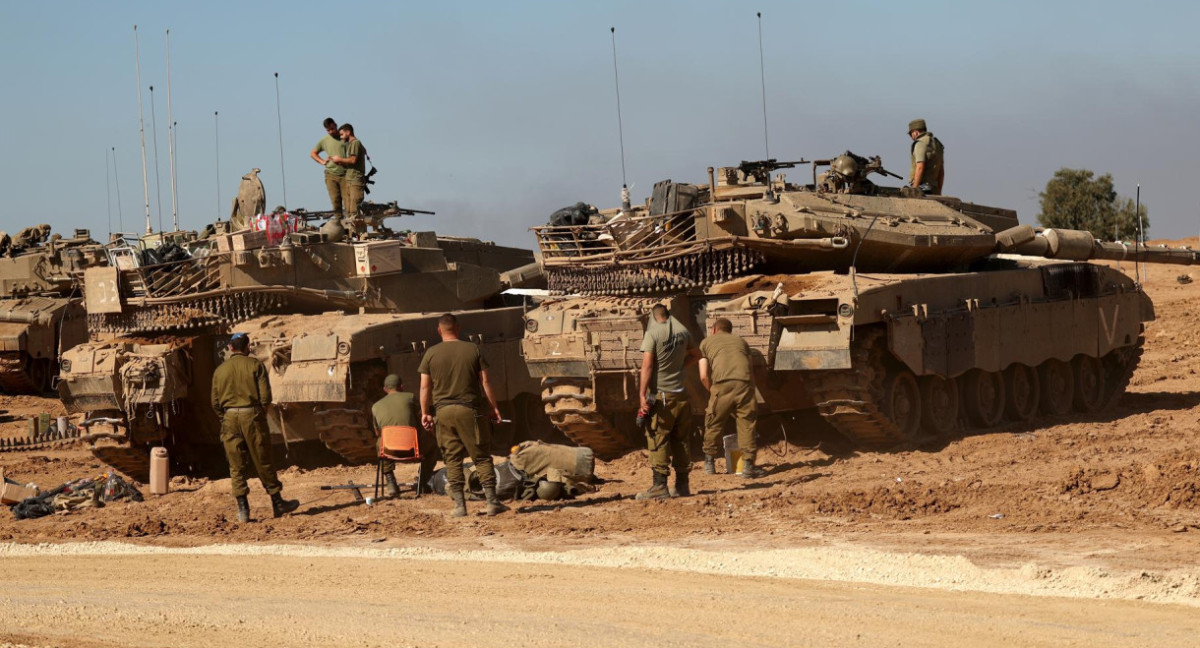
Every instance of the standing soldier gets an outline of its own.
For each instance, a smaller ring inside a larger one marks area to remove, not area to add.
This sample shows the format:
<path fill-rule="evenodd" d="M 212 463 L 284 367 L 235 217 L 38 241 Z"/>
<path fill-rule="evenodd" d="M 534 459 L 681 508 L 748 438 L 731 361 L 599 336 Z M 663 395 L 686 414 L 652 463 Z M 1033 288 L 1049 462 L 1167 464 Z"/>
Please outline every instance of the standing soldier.
<path fill-rule="evenodd" d="M 641 347 L 643 354 L 639 385 L 640 405 L 638 418 L 652 416 L 650 427 L 646 433 L 654 484 L 649 489 L 637 495 L 636 500 L 662 499 L 672 496 L 667 486 L 671 467 L 675 467 L 676 479 L 675 495 L 690 496 L 689 479 L 690 459 L 686 439 L 692 427 L 691 406 L 685 390 L 683 369 L 699 357 L 690 333 L 680 321 L 671 316 L 664 305 L 658 303 L 652 310 L 653 320 L 647 327 Z"/>
<path fill-rule="evenodd" d="M 321 138 L 310 154 L 310 158 L 324 166 L 325 170 L 324 176 L 325 182 L 332 206 L 333 218 L 340 221 L 343 217 L 343 182 L 346 172 L 346 167 L 334 162 L 334 157 L 345 156 L 345 143 L 340 139 L 337 122 L 331 118 L 326 118 L 323 123 L 327 135 Z M 323 152 L 327 155 L 324 159 L 319 155 Z"/>
<path fill-rule="evenodd" d="M 908 124 L 908 132 L 912 140 L 911 153 L 910 186 L 930 195 L 941 195 L 944 184 L 944 148 L 941 142 L 927 130 L 925 119 L 915 119 Z"/>
<path fill-rule="evenodd" d="M 701 342 L 699 368 L 701 381 L 711 392 L 706 414 L 704 443 L 705 473 L 716 474 L 715 460 L 722 450 L 721 441 L 726 421 L 735 416 L 739 447 L 744 463 L 742 476 L 748 480 L 764 474 L 755 464 L 757 446 L 755 436 L 757 412 L 749 346 L 742 338 L 732 333 L 732 324 L 728 319 L 720 318 L 714 322 L 710 335 Z"/>
<path fill-rule="evenodd" d="M 359 235 L 366 231 L 359 209 L 365 195 L 366 149 L 355 135 L 353 126 L 347 122 L 340 127 L 339 134 L 344 146 L 344 154 L 330 158 L 344 169 L 342 196 L 345 204 L 346 218 L 344 227 L 348 232 Z"/>
<path fill-rule="evenodd" d="M 456 317 L 448 312 L 439 318 L 438 329 L 442 342 L 429 349 L 423 357 L 418 370 L 421 375 L 420 399 L 423 426 L 431 431 L 436 424 L 436 436 L 447 471 L 447 490 L 455 504 L 452 516 L 466 517 L 464 459 L 468 455 L 472 458 L 487 500 L 487 515 L 495 515 L 509 510 L 496 496 L 496 475 L 491 454 L 491 429 L 479 411 L 486 396 L 490 417 L 497 422 L 502 418 L 489 382 L 487 364 L 477 345 L 459 339 L 459 325 Z"/>
<path fill-rule="evenodd" d="M 249 338 L 245 333 L 236 333 L 231 337 L 228 347 L 230 354 L 213 374 L 211 399 L 212 406 L 221 422 L 221 437 L 229 464 L 232 491 L 236 500 L 238 521 L 244 523 L 249 521 L 248 488 L 245 466 L 251 462 L 272 502 L 273 515 L 277 518 L 298 508 L 299 501 L 282 499 L 282 487 L 272 463 L 270 438 L 265 416 L 265 409 L 271 402 L 271 393 L 266 367 L 258 360 L 248 356 Z"/>
<path fill-rule="evenodd" d="M 398 374 L 390 374 L 384 379 L 383 389 L 386 395 L 372 406 L 372 417 L 376 434 L 380 436 L 380 443 L 382 443 L 382 429 L 389 426 L 399 426 L 414 427 L 418 429 L 418 449 L 421 456 L 420 472 L 414 489 L 424 488 L 424 483 L 432 474 L 438 458 L 436 440 L 431 433 L 418 424 L 414 394 L 403 390 L 403 384 Z M 394 472 L 396 463 L 384 460 L 382 468 L 385 481 L 385 496 L 394 497 L 400 495 Z"/>

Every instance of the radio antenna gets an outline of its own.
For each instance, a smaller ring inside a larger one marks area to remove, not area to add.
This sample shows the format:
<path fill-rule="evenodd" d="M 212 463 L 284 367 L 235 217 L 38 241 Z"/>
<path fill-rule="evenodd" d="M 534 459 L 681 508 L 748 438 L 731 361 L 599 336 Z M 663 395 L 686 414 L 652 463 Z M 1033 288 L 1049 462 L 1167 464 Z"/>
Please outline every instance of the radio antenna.
<path fill-rule="evenodd" d="M 112 209 L 111 211 L 112 193 L 112 189 L 110 169 L 109 158 L 109 152 L 106 148 L 105 152 L 106 164 L 106 197 L 107 219 L 107 225 L 110 236 L 112 232 L 111 221 Z"/>
<path fill-rule="evenodd" d="M 625 157 L 623 142 L 623 126 L 621 112 L 619 85 L 619 75 L 617 61 L 617 56 L 615 38 L 615 27 L 610 27 L 610 31 L 612 40 L 612 46 L 614 73 L 614 78 L 618 124 L 618 131 L 621 161 L 622 181 L 622 209 L 628 211 L 631 207 L 630 196 L 628 188 L 626 172 Z"/>
<path fill-rule="evenodd" d="M 175 159 L 175 123 L 172 116 L 171 87 L 170 62 L 169 29 L 165 30 L 166 46 L 167 105 L 169 157 L 170 169 L 170 178 L 172 205 L 173 231 L 179 231 L 177 193 L 177 185 Z"/>
<path fill-rule="evenodd" d="M 156 180 L 156 208 L 158 219 L 159 232 L 162 232 L 161 195 L 161 187 L 159 171 L 157 140 L 157 133 L 155 103 L 152 84 L 149 88 L 152 112 L 152 123 L 154 155 L 154 164 Z"/>
<path fill-rule="evenodd" d="M 282 191 L 284 199 L 284 207 L 288 205 L 286 190 L 286 177 L 284 161 L 284 151 L 282 131 L 280 94 L 279 87 L 279 74 L 276 72 L 274 73 L 277 99 L 277 120 L 279 135 L 281 166 Z"/>
<path fill-rule="evenodd" d="M 144 130 L 144 123 L 142 103 L 140 72 L 140 49 L 138 44 L 137 29 L 136 23 L 133 28 L 135 39 L 135 52 L 137 75 L 138 98 L 139 127 L 143 178 L 144 200 L 146 223 L 146 234 L 152 233 L 148 187 L 148 180 Z"/>
<path fill-rule="evenodd" d="M 762 106 L 763 116 L 764 138 L 765 159 L 770 159 L 768 130 L 767 111 L 765 80 L 765 66 L 763 52 L 762 21 L 762 16 L 761 12 L 757 12 L 760 59 L 760 76 L 762 92 Z"/>
<path fill-rule="evenodd" d="M 1145 245 L 1141 214 L 1140 213 L 1140 183 L 1136 185 L 1135 202 L 1135 217 L 1137 225 L 1137 237 L 1138 241 L 1135 247 L 1136 252 L 1135 257 L 1135 276 L 1139 284 L 1141 283 L 1140 270 L 1139 266 L 1141 259 L 1141 251 Z"/>
<path fill-rule="evenodd" d="M 219 221 L 221 217 L 221 186 L 219 166 L 219 111 L 214 111 L 214 134 L 215 150 L 216 172 L 216 192 L 217 206 L 216 215 Z"/>
<path fill-rule="evenodd" d="M 115 157 L 115 145 L 112 149 L 113 179 L 116 186 L 116 192 L 118 207 L 118 219 L 120 231 L 124 232 L 123 221 L 123 210 L 121 200 L 120 187 L 117 161 Z"/>

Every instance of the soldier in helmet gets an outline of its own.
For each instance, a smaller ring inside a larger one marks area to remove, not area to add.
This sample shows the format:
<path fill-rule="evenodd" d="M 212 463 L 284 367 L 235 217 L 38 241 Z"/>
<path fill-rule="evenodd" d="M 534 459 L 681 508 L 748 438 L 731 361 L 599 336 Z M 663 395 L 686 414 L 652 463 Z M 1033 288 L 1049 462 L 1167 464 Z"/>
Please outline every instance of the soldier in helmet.
<path fill-rule="evenodd" d="M 911 149 L 911 170 L 909 186 L 930 195 L 941 195 L 944 184 L 944 148 L 941 142 L 929 132 L 924 119 L 915 119 L 908 124 L 908 132 L 913 142 Z"/>

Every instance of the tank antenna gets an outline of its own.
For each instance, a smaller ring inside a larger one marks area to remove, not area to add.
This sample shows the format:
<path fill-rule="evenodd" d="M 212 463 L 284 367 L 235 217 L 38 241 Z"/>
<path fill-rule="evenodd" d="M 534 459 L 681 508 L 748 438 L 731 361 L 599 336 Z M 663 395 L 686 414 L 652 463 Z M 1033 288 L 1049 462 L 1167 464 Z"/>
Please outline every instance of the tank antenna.
<path fill-rule="evenodd" d="M 157 140 L 157 133 L 155 103 L 152 84 L 149 88 L 151 102 L 152 116 L 152 139 L 154 150 L 154 164 L 156 180 L 156 208 L 158 219 L 158 225 L 160 234 L 163 230 L 161 208 L 161 187 L 159 171 Z"/>
<path fill-rule="evenodd" d="M 144 123 L 142 103 L 140 72 L 140 51 L 138 43 L 137 28 L 136 23 L 133 27 L 135 39 L 135 54 L 137 74 L 138 98 L 139 126 L 143 178 L 144 200 L 146 223 L 146 234 L 152 233 L 152 227 L 150 213 L 150 207 L 148 189 L 148 180 L 144 131 Z"/>
<path fill-rule="evenodd" d="M 124 231 L 123 222 L 123 211 L 121 199 L 119 178 L 118 171 L 118 165 L 115 156 L 115 147 L 112 147 L 113 180 L 116 187 L 116 192 L 118 208 L 118 220 L 120 231 Z"/>
<path fill-rule="evenodd" d="M 1135 202 L 1135 217 L 1137 225 L 1137 237 L 1138 241 L 1135 247 L 1135 276 L 1138 283 L 1141 284 L 1140 270 L 1139 266 L 1141 261 L 1141 252 L 1145 244 L 1140 211 L 1140 183 L 1136 185 Z"/>
<path fill-rule="evenodd" d="M 760 59 L 760 75 L 762 94 L 763 124 L 764 128 L 764 141 L 765 159 L 770 159 L 768 129 L 766 96 L 765 83 L 765 66 L 763 52 L 762 21 L 762 16 L 761 12 L 757 12 Z"/>
<path fill-rule="evenodd" d="M 110 236 L 112 232 L 111 221 L 112 209 L 111 211 L 112 193 L 112 189 L 110 169 L 109 158 L 109 152 L 106 148 L 105 152 L 106 164 L 106 197 L 107 219 L 107 225 Z"/>
<path fill-rule="evenodd" d="M 179 231 L 178 213 L 176 167 L 175 162 L 175 124 L 172 115 L 170 60 L 169 28 L 165 31 L 166 45 L 166 67 L 167 87 L 168 135 L 171 191 L 172 203 L 173 231 Z"/>
<path fill-rule="evenodd" d="M 215 150 L 216 172 L 216 189 L 217 207 L 216 214 L 219 221 L 221 212 L 221 199 L 219 161 L 219 111 L 214 111 L 214 134 Z"/>
<path fill-rule="evenodd" d="M 282 191 L 284 199 L 284 207 L 288 205 L 286 190 L 286 175 L 284 165 L 284 149 L 282 131 L 280 94 L 279 85 L 279 73 L 274 72 L 277 101 L 277 120 L 279 135 L 281 166 Z"/>
<path fill-rule="evenodd" d="M 620 96 L 619 89 L 619 76 L 617 62 L 617 56 L 615 38 L 615 27 L 610 27 L 610 32 L 612 40 L 612 47 L 614 71 L 614 78 L 618 124 L 619 145 L 620 149 L 622 178 L 622 188 L 621 192 L 622 202 L 622 209 L 626 211 L 631 210 L 631 203 L 626 174 L 625 155 L 623 143 L 623 126 L 621 114 Z"/>

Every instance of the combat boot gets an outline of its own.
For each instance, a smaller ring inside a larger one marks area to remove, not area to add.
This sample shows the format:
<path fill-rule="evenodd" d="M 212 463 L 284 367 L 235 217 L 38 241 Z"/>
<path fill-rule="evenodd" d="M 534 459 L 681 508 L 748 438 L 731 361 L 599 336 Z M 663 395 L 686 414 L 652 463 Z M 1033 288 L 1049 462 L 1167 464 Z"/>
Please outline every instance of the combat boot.
<path fill-rule="evenodd" d="M 706 474 L 712 475 L 716 475 L 716 470 L 715 457 L 711 456 L 705 455 L 704 462 L 704 470 Z"/>
<path fill-rule="evenodd" d="M 451 514 L 452 517 L 464 517 L 467 515 L 467 511 L 464 492 L 461 490 L 452 490 L 450 493 L 451 498 L 454 503 L 454 508 Z"/>
<path fill-rule="evenodd" d="M 282 497 L 281 493 L 274 493 L 271 497 L 273 516 L 278 519 L 285 514 L 296 510 L 300 505 L 299 500 L 287 500 Z"/>
<path fill-rule="evenodd" d="M 753 479 L 762 477 L 766 475 L 766 472 L 762 469 L 756 466 L 753 458 L 744 459 L 742 474 L 741 474 L 744 479 Z"/>
<path fill-rule="evenodd" d="M 653 485 L 646 491 L 637 494 L 635 499 L 640 500 L 667 499 L 670 495 L 667 485 L 669 476 L 655 472 L 653 474 Z"/>
<path fill-rule="evenodd" d="M 250 514 L 247 496 L 236 496 L 237 518 L 239 523 L 248 523 L 250 520 Z"/>
<path fill-rule="evenodd" d="M 492 516 L 512 510 L 501 502 L 497 496 L 495 486 L 485 486 L 484 489 L 487 506 L 486 511 L 487 515 Z"/>
<path fill-rule="evenodd" d="M 687 497 L 691 496 L 689 477 L 689 473 L 676 470 L 675 487 L 671 489 L 669 493 L 671 497 Z"/>
<path fill-rule="evenodd" d="M 394 472 L 389 472 L 384 474 L 384 493 L 386 497 L 398 497 L 400 493 Z"/>

